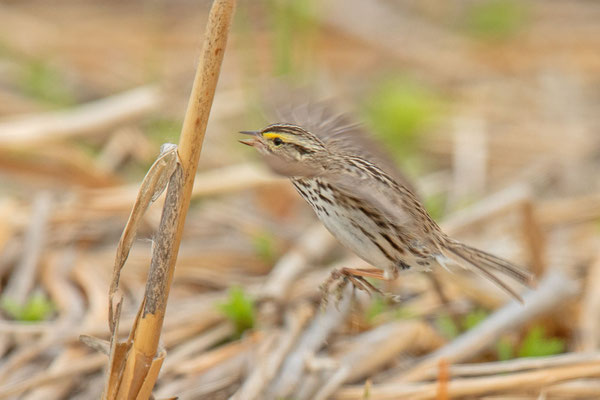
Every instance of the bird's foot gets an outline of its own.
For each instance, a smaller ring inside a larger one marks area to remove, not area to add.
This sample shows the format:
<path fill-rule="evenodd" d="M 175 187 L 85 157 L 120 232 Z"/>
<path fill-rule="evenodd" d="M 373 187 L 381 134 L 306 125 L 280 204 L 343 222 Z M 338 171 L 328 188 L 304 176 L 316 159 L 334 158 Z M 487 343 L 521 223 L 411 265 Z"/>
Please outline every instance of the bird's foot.
<path fill-rule="evenodd" d="M 362 269 L 342 268 L 333 270 L 329 277 L 321 286 L 322 297 L 321 302 L 322 308 L 326 307 L 330 295 L 334 293 L 337 307 L 343 296 L 343 291 L 347 284 L 351 283 L 354 289 L 362 290 L 366 292 L 371 296 L 376 293 L 395 302 L 400 302 L 399 296 L 384 292 L 365 279 L 369 277 L 377 279 L 384 280 L 384 272 L 378 269 Z"/>

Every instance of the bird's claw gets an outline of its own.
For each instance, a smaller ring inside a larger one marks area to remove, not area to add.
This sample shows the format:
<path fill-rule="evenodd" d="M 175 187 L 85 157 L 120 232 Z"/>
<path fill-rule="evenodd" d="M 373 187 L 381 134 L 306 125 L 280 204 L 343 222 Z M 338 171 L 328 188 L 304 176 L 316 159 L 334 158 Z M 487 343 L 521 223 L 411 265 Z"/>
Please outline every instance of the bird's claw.
<path fill-rule="evenodd" d="M 343 298 L 343 293 L 344 289 L 348 283 L 351 283 L 354 289 L 366 291 L 371 297 L 374 292 L 385 296 L 387 295 L 364 278 L 364 277 L 352 274 L 352 273 L 344 268 L 333 270 L 327 280 L 320 287 L 322 295 L 321 302 L 321 306 L 323 309 L 327 306 L 329 297 L 330 294 L 334 294 L 336 301 L 336 309 Z"/>
<path fill-rule="evenodd" d="M 335 294 L 336 308 L 337 308 L 343 297 L 343 293 L 344 289 L 348 283 L 351 283 L 354 289 L 362 290 L 371 296 L 375 293 L 379 294 L 385 299 L 398 304 L 401 300 L 401 296 L 387 293 L 376 287 L 365 278 L 365 277 L 353 274 L 345 268 L 333 270 L 327 280 L 319 287 L 322 295 L 321 300 L 321 307 L 324 311 L 328 303 L 330 294 Z"/>

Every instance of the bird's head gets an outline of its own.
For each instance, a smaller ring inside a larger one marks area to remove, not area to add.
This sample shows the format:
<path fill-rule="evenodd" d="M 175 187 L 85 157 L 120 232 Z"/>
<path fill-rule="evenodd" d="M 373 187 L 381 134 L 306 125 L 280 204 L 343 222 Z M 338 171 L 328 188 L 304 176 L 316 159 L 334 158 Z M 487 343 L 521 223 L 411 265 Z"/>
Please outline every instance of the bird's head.
<path fill-rule="evenodd" d="M 315 176 L 315 168 L 320 165 L 320 161 L 328 152 L 323 142 L 310 132 L 296 125 L 288 124 L 272 124 L 259 131 L 243 131 L 239 133 L 250 135 L 252 138 L 239 140 L 242 143 L 254 147 L 262 155 L 269 166 L 276 172 L 288 176 Z"/>

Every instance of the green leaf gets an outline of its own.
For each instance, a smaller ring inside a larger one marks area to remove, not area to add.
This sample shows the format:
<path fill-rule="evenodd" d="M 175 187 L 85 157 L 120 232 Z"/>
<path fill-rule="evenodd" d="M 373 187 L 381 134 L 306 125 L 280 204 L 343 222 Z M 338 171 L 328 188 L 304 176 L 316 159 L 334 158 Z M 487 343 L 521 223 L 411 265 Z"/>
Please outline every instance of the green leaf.
<path fill-rule="evenodd" d="M 442 335 L 448 339 L 452 339 L 458 336 L 460 332 L 459 327 L 455 323 L 453 319 L 447 313 L 443 313 L 438 315 L 435 320 L 435 324 L 442 334 Z"/>
<path fill-rule="evenodd" d="M 245 331 L 253 328 L 255 324 L 255 306 L 254 302 L 244 291 L 242 287 L 232 287 L 229 291 L 229 295 L 227 301 L 218 305 L 219 310 L 234 324 L 237 336 L 240 336 Z"/>
<path fill-rule="evenodd" d="M 264 262 L 268 264 L 272 264 L 278 257 L 275 244 L 275 239 L 271 233 L 267 232 L 260 232 L 254 236 L 252 242 L 255 252 L 260 259 Z"/>
<path fill-rule="evenodd" d="M 378 294 L 373 296 L 371 301 L 365 311 L 365 319 L 369 324 L 373 325 L 376 318 L 383 314 L 387 314 L 385 316 L 386 320 L 393 319 L 402 320 L 411 319 L 416 317 L 415 313 L 408 307 L 404 306 L 400 306 L 396 303 L 391 303 L 385 298 Z"/>
<path fill-rule="evenodd" d="M 554 355 L 564 352 L 566 345 L 563 339 L 554 337 L 550 338 L 546 336 L 545 329 L 542 325 L 534 325 L 527 334 L 522 343 L 518 353 L 519 357 L 536 357 Z"/>
<path fill-rule="evenodd" d="M 471 329 L 487 318 L 488 312 L 482 309 L 474 309 L 464 316 L 463 322 L 463 326 L 466 331 Z"/>
<path fill-rule="evenodd" d="M 374 296 L 368 307 L 365 312 L 365 317 L 368 323 L 372 324 L 375 318 L 384 312 L 388 309 L 388 307 L 384 299 L 380 296 Z"/>
<path fill-rule="evenodd" d="M 31 322 L 36 321 L 41 321 L 47 319 L 55 310 L 55 306 L 43 293 L 37 292 L 28 298 L 24 305 L 20 305 L 12 299 L 5 297 L 2 298 L 0 302 L 0 308 L 14 320 Z"/>
<path fill-rule="evenodd" d="M 395 318 L 400 320 L 413 319 L 418 317 L 414 310 L 406 306 L 400 306 L 395 309 L 395 310 L 393 314 Z"/>
<path fill-rule="evenodd" d="M 420 134 L 433 125 L 440 115 L 442 108 L 442 102 L 439 96 L 427 87 L 413 80 L 402 77 L 396 77 L 382 81 L 375 87 L 365 103 L 365 117 L 369 125 L 393 151 L 398 158 L 407 156 L 414 152 Z"/>

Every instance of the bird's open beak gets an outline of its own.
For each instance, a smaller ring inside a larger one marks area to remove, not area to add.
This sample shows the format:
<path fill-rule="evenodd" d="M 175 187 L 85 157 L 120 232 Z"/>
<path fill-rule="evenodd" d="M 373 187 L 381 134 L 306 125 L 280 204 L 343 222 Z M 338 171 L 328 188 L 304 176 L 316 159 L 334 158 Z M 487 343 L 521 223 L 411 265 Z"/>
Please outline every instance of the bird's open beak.
<path fill-rule="evenodd" d="M 254 146 L 257 142 L 259 140 L 255 137 L 259 135 L 259 131 L 241 131 L 238 133 L 255 136 L 253 138 L 247 139 L 240 139 L 239 142 L 246 145 L 250 146 Z"/>

